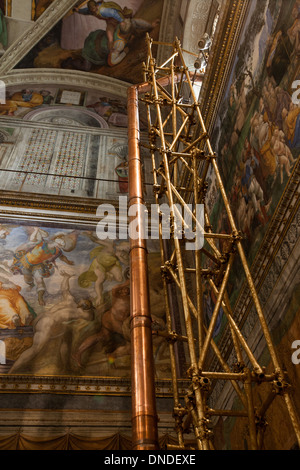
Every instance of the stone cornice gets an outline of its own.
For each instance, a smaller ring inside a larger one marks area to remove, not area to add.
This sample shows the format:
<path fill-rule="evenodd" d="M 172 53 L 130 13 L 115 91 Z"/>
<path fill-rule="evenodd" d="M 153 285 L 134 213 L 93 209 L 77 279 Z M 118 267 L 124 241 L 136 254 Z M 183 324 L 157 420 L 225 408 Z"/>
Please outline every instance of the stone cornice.
<path fill-rule="evenodd" d="M 131 396 L 131 385 L 130 378 L 126 377 L 91 377 L 93 376 L 86 377 L 82 376 L 78 377 L 70 376 L 44 376 L 22 375 L 12 375 L 0 374 L 0 396 L 5 393 L 41 393 L 83 395 L 97 395 L 120 396 Z M 173 397 L 171 379 L 155 379 L 156 397 Z M 182 397 L 186 393 L 187 381 L 183 379 L 179 381 L 179 393 Z"/>
<path fill-rule="evenodd" d="M 82 88 L 87 89 L 92 89 L 103 92 L 126 98 L 129 84 L 113 78 L 102 75 L 72 70 L 56 69 L 19 69 L 10 71 L 3 75 L 1 78 L 7 86 L 11 86 L 29 84 L 33 85 L 36 84 L 48 84 Z"/>

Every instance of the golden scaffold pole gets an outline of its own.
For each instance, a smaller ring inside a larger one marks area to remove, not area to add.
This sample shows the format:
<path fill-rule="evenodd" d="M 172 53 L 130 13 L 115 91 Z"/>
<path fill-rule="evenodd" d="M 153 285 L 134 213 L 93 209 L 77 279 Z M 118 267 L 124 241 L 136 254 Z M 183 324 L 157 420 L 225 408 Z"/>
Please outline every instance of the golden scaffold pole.
<path fill-rule="evenodd" d="M 249 444 L 251 449 L 262 449 L 262 425 L 266 412 L 276 396 L 282 395 L 297 439 L 300 446 L 300 431 L 299 422 L 286 377 L 281 365 L 260 303 L 243 248 L 241 235 L 237 230 L 217 164 L 217 157 L 213 151 L 193 86 L 193 79 L 186 65 L 180 43 L 176 38 L 173 44 L 163 44 L 170 49 L 170 58 L 163 65 L 158 66 L 152 52 L 152 46 L 161 43 L 153 41 L 147 34 L 148 59 L 144 67 L 145 83 L 132 88 L 146 106 L 148 119 L 149 146 L 152 161 L 154 192 L 159 219 L 159 230 L 163 289 L 166 305 L 167 339 L 169 346 L 174 399 L 173 412 L 178 439 L 178 448 L 185 449 L 184 435 L 191 424 L 193 428 L 198 450 L 209 450 L 213 448 L 212 416 L 232 416 L 248 420 Z M 232 312 L 227 291 L 232 264 L 239 255 L 257 314 L 258 323 L 270 354 L 273 371 L 267 375 L 255 356 Z M 206 208 L 207 175 L 212 166 L 218 187 L 222 197 L 230 227 L 229 233 L 214 233 Z M 229 381 L 242 405 L 242 410 L 213 410 L 207 403 L 213 385 L 219 380 Z M 213 335 L 221 307 L 227 320 L 228 332 L 236 358 L 235 365 L 229 365 L 215 341 Z M 178 389 L 178 368 L 176 364 L 175 343 L 184 340 L 187 345 L 188 365 L 186 373 L 190 380 L 190 384 L 181 402 Z M 196 208 L 200 203 L 204 209 L 204 223 L 201 227 L 205 245 L 195 247 L 194 251 L 186 252 L 185 218 L 182 214 L 187 213 L 195 236 L 199 227 Z M 184 321 L 184 333 L 173 329 L 169 284 L 176 286 L 177 298 Z M 203 296 L 204 288 L 213 292 L 216 299 L 214 310 L 207 326 L 203 320 Z M 171 233 L 167 251 L 163 233 L 161 206 L 162 201 L 167 203 L 170 209 Z M 254 387 L 263 383 L 269 387 L 269 394 L 263 406 L 257 407 L 255 403 Z M 153 429 L 155 418 L 155 408 L 144 402 L 144 409 L 150 409 L 150 422 Z M 219 370 L 210 370 L 212 354 L 219 360 Z M 140 288 L 136 279 L 136 285 L 131 284 L 133 299 Z M 153 392 L 153 373 L 151 364 L 148 374 Z M 130 197 L 143 199 L 140 191 Z M 133 359 L 141 353 L 133 347 Z M 137 257 L 136 262 L 142 266 L 146 261 Z M 138 146 L 128 158 L 135 159 Z M 134 384 L 138 397 L 141 384 Z M 149 338 L 150 324 L 142 326 L 147 329 Z M 148 367 L 145 363 L 140 369 L 145 371 Z M 144 298 L 144 286 L 140 292 Z"/>

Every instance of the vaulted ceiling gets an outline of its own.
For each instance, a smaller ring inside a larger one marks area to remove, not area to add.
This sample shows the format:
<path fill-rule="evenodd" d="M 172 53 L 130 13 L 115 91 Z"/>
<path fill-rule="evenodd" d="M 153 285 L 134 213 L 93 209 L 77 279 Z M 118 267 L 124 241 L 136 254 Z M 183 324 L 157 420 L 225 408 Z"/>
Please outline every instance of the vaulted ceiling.
<path fill-rule="evenodd" d="M 15 0 L 1 1 L 0 6 L 6 10 L 7 44 L 4 45 L 4 52 L 0 60 L 0 78 L 8 85 L 22 85 L 26 83 L 61 83 L 104 88 L 119 95 L 125 95 L 125 91 L 129 83 L 136 83 L 143 80 L 142 64 L 146 56 L 144 34 L 147 30 L 153 38 L 163 43 L 171 43 L 177 36 L 181 41 L 183 48 L 195 54 L 199 53 L 198 42 L 205 32 L 212 33 L 223 0 L 119 0 L 118 5 L 123 9 L 131 10 L 135 23 L 131 22 L 132 35 L 129 43 L 123 41 L 124 33 L 119 43 L 123 56 L 107 65 L 107 55 L 102 53 L 107 45 L 107 38 L 104 33 L 107 26 L 106 22 L 92 15 L 84 15 L 74 9 L 87 7 L 86 2 L 75 0 L 25 0 L 21 2 Z M 169 55 L 168 47 L 160 45 L 157 50 L 157 60 L 162 61 Z M 193 68 L 195 56 L 189 54 L 187 60 L 189 66 Z"/>

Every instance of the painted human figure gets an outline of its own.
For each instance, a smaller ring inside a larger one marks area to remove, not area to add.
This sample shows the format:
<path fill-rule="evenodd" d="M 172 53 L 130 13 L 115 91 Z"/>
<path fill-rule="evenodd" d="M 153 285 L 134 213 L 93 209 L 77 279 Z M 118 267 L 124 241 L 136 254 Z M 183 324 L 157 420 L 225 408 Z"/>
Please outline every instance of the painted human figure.
<path fill-rule="evenodd" d="M 23 297 L 20 293 L 21 287 L 13 284 L 7 280 L 2 278 L 0 281 L 0 329 L 15 329 L 16 327 L 29 325 L 33 321 L 34 315 L 29 306 Z"/>
<path fill-rule="evenodd" d="M 128 162 L 126 161 L 122 161 L 115 169 L 115 171 L 118 177 L 119 185 L 119 191 L 122 193 L 128 193 Z"/>
<path fill-rule="evenodd" d="M 113 41 L 113 46 L 108 56 L 107 61 L 109 66 L 113 66 L 118 64 L 125 58 L 129 51 L 128 45 L 130 40 L 132 36 L 147 32 L 151 32 L 160 22 L 158 19 L 151 23 L 148 22 L 140 18 L 127 18 L 118 25 L 114 32 Z"/>
<path fill-rule="evenodd" d="M 267 215 L 264 206 L 264 198 L 263 191 L 255 176 L 254 172 L 255 168 L 260 164 L 252 151 L 251 154 L 246 154 L 246 158 L 244 172 L 241 182 L 244 197 L 247 203 L 251 200 L 255 211 L 263 224 L 267 221 Z"/>
<path fill-rule="evenodd" d="M 112 335 L 117 333 L 123 337 L 125 341 L 121 345 L 117 345 L 114 351 L 110 355 L 114 357 L 122 356 L 122 355 L 130 353 L 130 329 L 128 323 L 130 312 L 130 296 L 129 281 L 126 282 L 113 288 L 112 293 L 112 305 L 110 309 L 103 314 L 101 327 L 100 331 L 85 339 L 73 356 L 73 358 L 81 367 L 81 362 L 82 354 L 93 346 L 100 342 L 101 342 L 104 348 L 107 343 L 110 342 Z"/>
<path fill-rule="evenodd" d="M 72 242 L 71 247 L 67 247 L 66 234 L 62 233 L 58 233 L 48 240 L 39 234 L 38 230 L 32 234 L 31 240 L 35 240 L 36 242 L 32 242 L 26 247 L 17 251 L 14 255 L 13 261 L 10 270 L 13 274 L 23 274 L 25 282 L 31 288 L 36 287 L 38 295 L 38 300 L 40 305 L 45 305 L 44 296 L 46 289 L 44 279 L 50 277 L 54 271 L 55 261 L 58 259 L 69 265 L 75 264 L 67 258 L 63 253 L 63 251 L 70 251 L 74 248 L 74 244 Z"/>
<path fill-rule="evenodd" d="M 107 281 L 115 281 L 119 283 L 124 281 L 124 272 L 128 268 L 129 256 L 129 245 L 127 241 L 123 241 L 116 245 L 110 240 L 100 240 L 92 233 L 87 232 L 87 236 L 98 245 L 98 246 L 90 252 L 91 263 L 87 271 L 79 275 L 78 282 L 79 286 L 83 288 L 89 288 L 93 283 L 96 296 L 95 295 L 94 303 L 96 307 L 101 307 L 104 303 L 104 283 Z"/>
<path fill-rule="evenodd" d="M 113 44 L 111 48 L 109 47 L 107 33 L 100 29 L 91 32 L 86 39 L 81 53 L 82 57 L 74 58 L 69 57 L 62 62 L 62 67 L 88 71 L 92 69 L 93 65 L 98 66 L 103 66 L 107 65 L 112 67 L 122 62 L 129 52 L 129 44 L 132 38 L 141 34 L 148 32 L 150 33 L 155 27 L 159 25 L 159 19 L 156 20 L 151 24 L 144 20 L 139 18 L 127 18 L 117 25 L 113 32 Z"/>
<path fill-rule="evenodd" d="M 271 141 L 271 144 L 273 152 L 276 157 L 279 168 L 280 173 L 280 177 L 281 185 L 283 182 L 283 168 L 289 178 L 291 171 L 291 167 L 296 161 L 293 157 L 291 151 L 285 143 L 285 136 L 284 132 L 275 127 Z"/>
<path fill-rule="evenodd" d="M 117 127 L 128 127 L 128 119 L 126 106 L 122 102 L 118 100 L 114 100 L 106 97 L 100 97 L 98 101 L 94 103 L 86 106 L 93 109 L 110 124 Z"/>
<path fill-rule="evenodd" d="M 43 313 L 38 316 L 33 324 L 35 333 L 34 333 L 32 346 L 21 354 L 10 370 L 10 373 L 20 372 L 28 366 L 31 367 L 35 359 L 49 341 L 55 337 L 61 336 L 61 342 L 59 352 L 62 364 L 67 363 L 69 356 L 69 345 L 65 338 L 68 337 L 68 332 L 72 327 L 74 321 L 82 319 L 88 321 L 94 320 L 95 311 L 92 302 L 88 299 L 81 299 L 77 302 L 70 291 L 70 287 L 69 283 L 70 279 L 73 275 L 63 271 L 59 271 L 62 277 L 61 288 L 62 299 L 59 303 L 53 305 Z M 57 334 L 59 327 L 61 331 Z"/>
<path fill-rule="evenodd" d="M 92 15 L 102 20 L 106 21 L 107 27 L 106 32 L 108 40 L 108 46 L 110 51 L 113 47 L 114 39 L 114 32 L 116 27 L 120 23 L 126 18 L 132 17 L 132 10 L 126 8 L 122 9 L 118 4 L 114 2 L 92 1 L 87 1 L 87 8 L 75 8 L 74 10 L 81 14 Z"/>

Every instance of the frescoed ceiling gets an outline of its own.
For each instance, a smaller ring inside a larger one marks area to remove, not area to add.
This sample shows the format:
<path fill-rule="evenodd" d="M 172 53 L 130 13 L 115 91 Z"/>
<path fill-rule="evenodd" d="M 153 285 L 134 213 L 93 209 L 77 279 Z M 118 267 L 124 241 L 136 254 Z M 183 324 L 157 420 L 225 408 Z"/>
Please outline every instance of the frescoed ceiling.
<path fill-rule="evenodd" d="M 22 70 L 24 78 L 33 70 L 58 72 L 77 71 L 109 77 L 124 83 L 137 83 L 143 80 L 142 65 L 147 55 L 145 37 L 148 32 L 153 39 L 163 42 L 173 42 L 176 36 L 193 52 L 197 52 L 198 41 L 208 27 L 212 30 L 211 15 L 215 16 L 222 1 L 186 0 L 120 0 L 116 2 L 91 2 L 80 0 L 25 0 L 20 3 L 15 0 L 1 1 L 0 6 L 5 15 L 0 18 L 7 31 L 6 44 L 3 36 L 2 43 L 4 47 L 0 61 L 0 77 L 5 77 L 13 71 L 17 74 Z M 168 52 L 165 46 L 157 46 L 157 58 L 162 60 Z"/>
<path fill-rule="evenodd" d="M 70 10 L 38 43 L 17 65 L 17 68 L 59 68 L 92 72 L 110 76 L 131 83 L 142 80 L 142 70 L 141 65 L 146 56 L 144 36 L 148 31 L 153 39 L 158 40 L 163 8 L 163 0 L 130 0 L 121 0 L 116 4 L 107 2 L 103 3 L 108 6 L 102 8 L 95 3 L 95 12 L 87 8 L 86 2 L 79 4 L 78 11 Z"/>
<path fill-rule="evenodd" d="M 7 33 L 9 39 L 0 63 L 0 73 L 15 69 L 45 69 L 78 70 L 109 76 L 127 82 L 133 83 L 142 79 L 141 66 L 146 54 L 144 37 L 147 31 L 154 39 L 158 41 L 161 28 L 165 29 L 163 17 L 166 2 L 162 0 L 121 0 L 117 3 L 111 2 L 97 2 L 94 13 L 91 8 L 91 2 L 68 0 L 40 1 L 36 2 L 31 14 L 32 19 L 30 27 L 23 19 L 13 18 L 9 16 L 5 18 Z M 13 15 L 14 0 L 12 0 L 9 14 Z M 24 26 L 22 35 L 19 26 L 21 21 Z M 8 2 L 4 3 L 3 8 L 4 12 Z"/>

